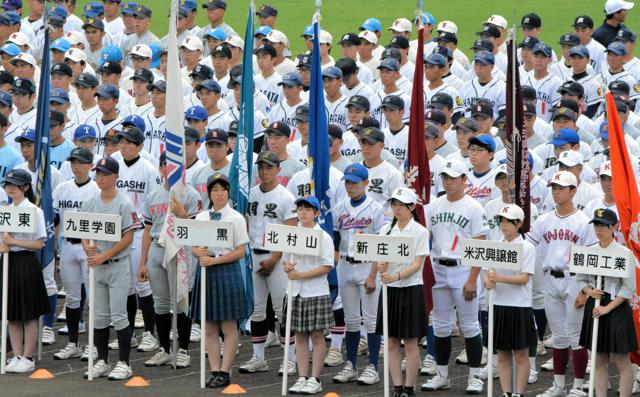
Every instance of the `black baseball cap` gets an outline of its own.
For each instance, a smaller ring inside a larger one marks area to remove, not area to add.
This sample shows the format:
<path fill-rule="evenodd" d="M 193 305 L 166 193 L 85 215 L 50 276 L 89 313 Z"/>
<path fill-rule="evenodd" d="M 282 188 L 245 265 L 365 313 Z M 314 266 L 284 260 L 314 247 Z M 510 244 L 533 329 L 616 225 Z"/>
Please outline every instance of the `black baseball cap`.
<path fill-rule="evenodd" d="M 87 164 L 93 164 L 93 153 L 89 149 L 80 147 L 75 147 L 68 156 L 66 160 L 70 161 L 74 159 L 78 160 L 82 163 Z"/>
<path fill-rule="evenodd" d="M 493 51 L 494 44 L 489 40 L 487 39 L 478 39 L 473 42 L 473 43 L 472 47 L 470 49 L 476 50 L 480 50 Z"/>
<path fill-rule="evenodd" d="M 381 109 L 385 109 L 396 110 L 404 109 L 405 105 L 404 101 L 400 96 L 394 95 L 389 95 L 384 98 L 381 105 L 380 106 Z"/>
<path fill-rule="evenodd" d="M 590 16 L 586 15 L 578 15 L 574 20 L 573 27 L 585 27 L 591 29 L 594 27 L 594 22 Z"/>
<path fill-rule="evenodd" d="M 289 126 L 286 123 L 279 121 L 275 122 L 273 122 L 269 124 L 267 128 L 264 131 L 265 134 L 274 133 L 272 134 L 283 135 L 288 137 L 291 135 L 291 131 Z"/>
<path fill-rule="evenodd" d="M 441 55 L 445 57 L 449 60 L 450 60 L 454 59 L 452 50 L 448 47 L 439 45 L 434 48 L 432 53 L 440 54 Z"/>
<path fill-rule="evenodd" d="M 473 119 L 465 117 L 460 117 L 457 121 L 454 127 L 455 130 L 459 130 L 459 129 L 465 132 L 477 132 L 477 125 Z"/>
<path fill-rule="evenodd" d="M 256 161 L 256 164 L 263 163 L 265 163 L 274 166 L 278 166 L 280 162 L 280 160 L 278 154 L 274 152 L 270 151 L 264 151 L 259 154 Z"/>
<path fill-rule="evenodd" d="M 561 36 L 559 40 L 559 44 L 561 45 L 574 46 L 580 45 L 580 39 L 576 34 L 570 33 L 566 33 Z"/>
<path fill-rule="evenodd" d="M 395 48 L 404 49 L 408 49 L 409 47 L 409 43 L 408 39 L 404 36 L 394 36 L 391 40 L 388 47 Z"/>
<path fill-rule="evenodd" d="M 374 144 L 380 142 L 384 142 L 384 133 L 379 129 L 375 127 L 368 127 L 363 129 L 359 137 L 359 140 Z"/>
<path fill-rule="evenodd" d="M 256 10 L 256 15 L 257 15 L 262 18 L 266 18 L 272 16 L 276 16 L 276 18 L 278 14 L 278 10 L 274 6 L 266 4 L 263 4 L 257 12 Z"/>
<path fill-rule="evenodd" d="M 124 139 L 137 145 L 139 145 L 143 143 L 145 139 L 143 132 L 138 128 L 134 126 L 128 125 L 121 130 L 117 134 L 119 138 Z"/>
<path fill-rule="evenodd" d="M 118 174 L 119 170 L 119 162 L 114 159 L 110 157 L 105 157 L 100 160 L 92 170 L 93 171 L 97 171 L 109 175 L 114 174 Z"/>
<path fill-rule="evenodd" d="M 620 80 L 616 80 L 609 83 L 608 87 L 609 89 L 612 93 L 627 96 L 630 94 L 630 86 L 624 81 Z"/>
<path fill-rule="evenodd" d="M 479 100 L 474 103 L 471 108 L 471 116 L 480 115 L 488 117 L 493 117 L 494 115 L 493 108 L 488 102 Z"/>
<path fill-rule="evenodd" d="M 571 109 L 576 115 L 579 111 L 580 106 L 579 103 L 574 100 L 566 98 L 561 98 L 557 103 L 552 110 L 549 111 L 554 112 L 555 108 L 556 109 L 564 107 Z"/>
<path fill-rule="evenodd" d="M 130 79 L 131 80 L 138 80 L 143 81 L 149 83 L 153 83 L 154 81 L 154 77 L 153 73 L 149 70 L 144 68 L 140 68 L 136 69 L 133 75 Z"/>
<path fill-rule="evenodd" d="M 343 74 L 343 77 L 349 75 L 357 73 L 358 69 L 358 67 L 356 63 L 353 59 L 347 58 L 340 58 L 335 64 L 335 66 L 341 69 Z"/>
<path fill-rule="evenodd" d="M 537 114 L 536 108 L 534 104 L 530 102 L 523 104 L 524 108 L 524 115 L 528 115 L 527 114 L 536 116 Z"/>
<path fill-rule="evenodd" d="M 202 8 L 209 9 L 221 9 L 226 10 L 227 4 L 228 3 L 224 0 L 209 0 L 202 4 Z"/>
<path fill-rule="evenodd" d="M 109 142 L 116 143 L 120 142 L 119 131 L 114 128 L 110 128 L 100 139 L 104 142 L 108 141 Z"/>
<path fill-rule="evenodd" d="M 558 88 L 557 92 L 561 94 L 567 94 L 582 97 L 584 96 L 584 90 L 583 86 L 579 83 L 574 81 L 566 81 Z"/>
<path fill-rule="evenodd" d="M 589 223 L 597 224 L 601 224 L 611 226 L 618 224 L 618 218 L 616 214 L 613 210 L 609 209 L 598 209 L 594 211 L 593 219 Z"/>
<path fill-rule="evenodd" d="M 542 23 L 541 20 L 540 16 L 534 13 L 528 13 L 522 17 L 520 26 L 526 28 L 540 28 Z"/>
<path fill-rule="evenodd" d="M 223 130 L 218 128 L 214 128 L 214 129 L 209 130 L 205 136 L 205 140 L 208 144 L 208 142 L 213 142 L 217 143 L 226 144 L 228 143 L 229 135 L 226 131 Z"/>
<path fill-rule="evenodd" d="M 488 24 L 483 27 L 481 31 L 476 32 L 476 35 L 482 37 L 490 37 L 499 38 L 501 34 L 499 30 L 496 26 L 491 24 Z"/>
<path fill-rule="evenodd" d="M 447 120 L 446 117 L 445 113 L 441 110 L 436 108 L 437 109 L 429 109 L 425 114 L 425 121 L 427 121 L 435 123 L 441 125 L 445 125 Z"/>
<path fill-rule="evenodd" d="M 184 128 L 185 142 L 199 142 L 200 140 L 200 133 L 195 129 L 191 127 L 186 127 Z"/>
<path fill-rule="evenodd" d="M 349 99 L 345 107 L 347 107 L 345 108 L 354 107 L 361 110 L 366 112 L 370 110 L 370 101 L 365 97 L 361 95 L 354 95 L 349 98 Z"/>
<path fill-rule="evenodd" d="M 342 36 L 342 37 L 338 44 L 342 45 L 347 44 L 355 46 L 358 46 L 360 43 L 360 38 L 357 34 L 353 33 L 347 33 Z"/>
<path fill-rule="evenodd" d="M 203 80 L 207 80 L 212 78 L 214 73 L 213 69 L 206 65 L 198 64 L 193 69 L 189 75 L 189 77 L 196 77 Z"/>
<path fill-rule="evenodd" d="M 104 73 L 111 74 L 120 74 L 122 73 L 122 69 L 121 65 L 117 62 L 106 61 L 98 68 L 97 72 L 100 74 Z"/>
<path fill-rule="evenodd" d="M 60 126 L 58 125 L 64 124 L 64 115 L 63 113 L 58 111 L 51 110 L 49 111 L 49 115 L 50 123 L 51 127 Z"/>
<path fill-rule="evenodd" d="M 523 99 L 531 101 L 535 100 L 537 96 L 537 94 L 536 90 L 532 86 L 524 85 L 522 86 L 521 87 L 521 94 L 523 98 Z"/>
<path fill-rule="evenodd" d="M 520 48 L 525 48 L 531 50 L 532 50 L 535 45 L 540 41 L 537 37 L 528 36 L 524 38 L 522 42 L 518 44 L 519 49 Z"/>
<path fill-rule="evenodd" d="M 382 51 L 380 58 L 382 60 L 389 58 L 395 59 L 400 62 L 402 56 L 400 51 L 398 48 L 394 47 L 389 47 L 385 49 Z"/>
<path fill-rule="evenodd" d="M 227 176 L 221 173 L 216 173 L 212 175 L 207 179 L 207 188 L 209 192 L 212 188 L 214 184 L 218 183 L 223 184 L 226 189 L 230 189 L 231 184 Z"/>
<path fill-rule="evenodd" d="M 162 80 L 157 80 L 159 81 L 155 81 L 152 83 L 147 85 L 147 90 L 150 92 L 154 90 L 158 90 L 159 92 L 166 93 L 166 81 Z"/>
<path fill-rule="evenodd" d="M 453 109 L 453 98 L 449 94 L 442 92 L 438 92 L 431 97 L 430 103 L 430 107 L 433 108 L 441 109 L 441 110 L 445 108 L 449 109 Z"/>
<path fill-rule="evenodd" d="M 68 64 L 64 63 L 56 63 L 51 69 L 50 74 L 52 75 L 56 74 L 65 76 L 70 77 L 73 75 L 71 68 Z"/>
<path fill-rule="evenodd" d="M 277 53 L 275 47 L 269 44 L 261 44 L 260 46 L 255 49 L 254 53 L 257 55 L 261 53 L 264 53 L 269 55 L 273 58 L 277 57 Z"/>
<path fill-rule="evenodd" d="M 333 139 L 342 139 L 343 135 L 343 132 L 340 126 L 332 123 L 328 125 L 328 135 Z"/>
<path fill-rule="evenodd" d="M 75 86 L 87 87 L 94 88 L 92 87 L 97 87 L 99 85 L 99 81 L 95 75 L 88 73 L 81 73 L 76 79 L 74 83 Z"/>
<path fill-rule="evenodd" d="M 232 57 L 232 53 L 230 48 L 226 45 L 218 45 L 210 51 L 210 55 L 213 56 L 217 55 L 221 55 L 229 59 L 233 58 Z"/>
<path fill-rule="evenodd" d="M 25 170 L 21 169 L 13 169 L 7 173 L 3 182 L 2 183 L 3 187 L 7 185 L 7 184 L 11 184 L 17 186 L 31 185 L 31 176 L 29 172 Z"/>
<path fill-rule="evenodd" d="M 439 41 L 445 42 L 449 42 L 453 43 L 457 45 L 458 44 L 458 40 L 456 34 L 451 32 L 441 31 L 436 39 L 438 43 Z"/>
<path fill-rule="evenodd" d="M 293 116 L 293 119 L 299 122 L 308 122 L 309 120 L 309 107 L 306 103 L 297 107 Z"/>
<path fill-rule="evenodd" d="M 372 127 L 379 128 L 380 124 L 379 123 L 376 119 L 370 116 L 365 116 L 354 126 L 352 126 L 352 131 L 356 132 L 360 132 L 366 128 Z"/>
<path fill-rule="evenodd" d="M 236 136 L 237 138 L 237 134 L 239 127 L 239 122 L 236 120 L 232 120 L 234 121 L 231 121 L 227 130 L 229 136 Z"/>
<path fill-rule="evenodd" d="M 36 87 L 34 82 L 30 79 L 16 78 L 13 83 L 11 90 L 13 92 L 27 94 L 31 93 L 31 94 L 35 93 Z"/>

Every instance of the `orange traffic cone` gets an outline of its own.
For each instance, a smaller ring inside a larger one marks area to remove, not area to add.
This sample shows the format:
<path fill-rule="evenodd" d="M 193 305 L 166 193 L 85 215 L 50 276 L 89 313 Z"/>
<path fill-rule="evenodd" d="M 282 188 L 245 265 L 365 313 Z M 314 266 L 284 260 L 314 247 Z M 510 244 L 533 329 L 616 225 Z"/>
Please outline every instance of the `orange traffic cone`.
<path fill-rule="evenodd" d="M 245 394 L 246 390 L 239 385 L 237 384 L 231 384 L 225 388 L 222 392 L 222 394 Z"/>
<path fill-rule="evenodd" d="M 41 369 L 43 368 L 35 370 L 30 376 L 30 379 L 40 380 L 44 380 L 53 379 L 54 375 L 49 371 L 46 369 Z"/>
<path fill-rule="evenodd" d="M 140 376 L 134 376 L 126 383 L 125 384 L 126 387 L 145 387 L 151 385 L 149 384 L 150 383 Z"/>
<path fill-rule="evenodd" d="M 324 397 L 340 397 L 340 395 L 334 392 L 329 392 L 325 394 Z"/>

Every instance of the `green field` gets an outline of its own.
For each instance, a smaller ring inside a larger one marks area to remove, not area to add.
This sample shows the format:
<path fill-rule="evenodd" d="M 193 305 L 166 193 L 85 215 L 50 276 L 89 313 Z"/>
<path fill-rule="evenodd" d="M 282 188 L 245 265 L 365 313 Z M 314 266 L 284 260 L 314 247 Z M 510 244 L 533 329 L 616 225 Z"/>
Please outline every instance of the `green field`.
<path fill-rule="evenodd" d="M 604 18 L 604 0 L 535 0 L 531 1 L 497 0 L 436 0 L 424 2 L 424 9 L 432 13 L 438 21 L 448 19 L 455 22 L 459 29 L 459 47 L 467 53 L 472 52 L 468 49 L 483 21 L 493 14 L 499 14 L 518 25 L 523 14 L 530 12 L 536 12 L 542 17 L 543 27 L 542 39 L 559 51 L 558 38 L 564 33 L 571 31 L 574 17 L 583 14 L 590 15 L 594 20 L 597 28 Z M 356 30 L 367 17 L 374 17 L 380 19 L 385 29 L 398 17 L 406 17 L 410 19 L 415 15 L 415 1 L 398 0 L 324 0 L 322 8 L 322 27 L 332 33 L 335 41 L 344 33 Z M 269 0 L 265 2 L 277 7 L 279 11 L 278 27 L 288 36 L 293 54 L 297 54 L 306 50 L 300 36 L 305 26 L 310 23 L 315 6 L 315 0 Z M 144 4 L 153 9 L 154 15 L 151 29 L 160 37 L 165 35 L 168 29 L 167 18 L 170 0 L 138 0 L 139 4 Z M 242 35 L 244 31 L 250 1 L 238 0 L 227 0 L 229 6 L 224 20 Z M 640 34 L 640 5 L 630 11 L 626 25 Z M 199 26 L 207 24 L 205 10 L 201 8 L 198 11 Z M 80 15 L 82 7 L 89 0 L 79 0 L 76 14 Z M 386 31 L 381 40 L 381 44 L 387 44 L 390 36 Z M 263 3 L 258 0 L 256 8 Z M 339 57 L 339 52 L 337 48 L 335 52 Z M 197 0 L 201 5 L 204 0 Z"/>

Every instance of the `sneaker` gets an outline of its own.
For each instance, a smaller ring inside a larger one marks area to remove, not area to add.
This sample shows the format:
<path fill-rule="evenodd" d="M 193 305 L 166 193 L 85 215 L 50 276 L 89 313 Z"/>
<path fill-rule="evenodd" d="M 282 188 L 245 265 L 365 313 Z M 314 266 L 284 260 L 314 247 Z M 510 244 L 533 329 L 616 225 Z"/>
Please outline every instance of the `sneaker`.
<path fill-rule="evenodd" d="M 42 343 L 44 345 L 51 345 L 55 344 L 56 341 L 55 334 L 52 328 L 47 326 L 44 326 L 41 331 Z"/>
<path fill-rule="evenodd" d="M 160 346 L 156 338 L 149 331 L 145 331 L 142 336 L 141 342 L 137 349 L 138 352 L 151 352 L 157 350 Z"/>
<path fill-rule="evenodd" d="M 10 359 L 9 359 L 5 367 L 6 372 L 12 373 L 14 368 L 16 367 L 20 360 L 20 357 L 16 356 L 14 356 Z"/>
<path fill-rule="evenodd" d="M 358 350 L 358 355 L 367 355 L 368 353 L 368 343 L 366 338 L 361 337 L 359 341 Z"/>
<path fill-rule="evenodd" d="M 458 364 L 468 364 L 468 360 L 466 352 L 466 350 L 462 350 L 460 354 L 456 357 L 455 362 Z"/>
<path fill-rule="evenodd" d="M 35 371 L 35 364 L 34 360 L 24 357 L 20 357 L 15 363 L 12 367 L 10 372 L 5 366 L 6 372 L 17 373 L 27 373 Z"/>
<path fill-rule="evenodd" d="M 200 342 L 201 338 L 201 330 L 199 324 L 195 323 L 192 326 L 190 336 L 190 342 L 195 343 L 196 343 Z"/>
<path fill-rule="evenodd" d="M 144 328 L 144 321 L 143 316 L 141 310 L 138 310 L 136 313 L 134 324 L 134 328 L 136 329 L 140 329 Z"/>
<path fill-rule="evenodd" d="M 131 367 L 122 361 L 118 361 L 116 365 L 113 370 L 109 373 L 108 378 L 110 380 L 124 380 L 132 377 L 132 371 Z"/>
<path fill-rule="evenodd" d="M 551 358 L 541 365 L 541 370 L 544 371 L 553 371 L 554 367 L 553 366 L 553 358 Z"/>
<path fill-rule="evenodd" d="M 273 332 L 269 331 L 267 337 L 265 344 L 265 348 L 274 347 L 279 347 L 280 343 L 279 336 L 278 336 Z"/>
<path fill-rule="evenodd" d="M 632 394 L 636 394 L 640 393 L 640 382 L 638 380 L 634 380 L 632 391 Z"/>
<path fill-rule="evenodd" d="M 119 346 L 118 341 L 116 338 L 115 340 L 110 343 L 109 342 L 108 348 L 111 350 L 119 350 Z M 131 340 L 131 348 L 135 348 L 138 347 L 138 342 L 136 337 L 134 335 Z"/>
<path fill-rule="evenodd" d="M 368 364 L 363 371 L 360 376 L 357 380 L 357 385 L 372 385 L 376 384 L 380 381 L 378 372 L 372 364 Z"/>
<path fill-rule="evenodd" d="M 92 353 L 94 360 L 96 360 L 98 356 L 97 349 L 94 345 L 93 349 L 92 349 L 87 345 L 81 357 L 81 361 L 85 362 L 89 361 L 89 356 L 90 352 Z"/>
<path fill-rule="evenodd" d="M 83 322 L 79 323 L 78 332 L 80 334 L 85 334 L 86 332 L 86 327 L 85 323 L 81 323 Z M 68 327 L 66 324 L 65 326 L 59 329 L 58 332 L 59 335 L 68 335 Z"/>
<path fill-rule="evenodd" d="M 97 378 L 104 377 L 108 376 L 111 371 L 111 369 L 109 365 L 103 360 L 98 360 L 98 361 L 94 363 L 93 370 L 93 379 Z M 84 373 L 84 378 L 88 380 L 88 371 Z"/>
<path fill-rule="evenodd" d="M 61 299 L 67 298 L 66 297 L 66 293 L 64 289 L 64 287 L 60 288 L 57 294 L 57 297 Z"/>
<path fill-rule="evenodd" d="M 322 392 L 322 386 L 320 382 L 314 377 L 309 377 L 306 381 L 304 385 L 300 390 L 300 394 L 306 395 L 310 395 L 315 394 Z"/>
<path fill-rule="evenodd" d="M 587 397 L 588 395 L 589 394 L 580 389 L 582 388 L 575 388 L 575 387 L 571 389 L 567 395 L 569 397 Z"/>
<path fill-rule="evenodd" d="M 171 354 L 165 352 L 162 347 L 148 360 L 143 364 L 147 367 L 158 367 L 170 364 L 172 360 Z"/>
<path fill-rule="evenodd" d="M 176 368 L 186 368 L 190 367 L 191 363 L 190 362 L 190 357 L 187 350 L 183 349 L 179 349 L 177 354 L 176 355 Z"/>
<path fill-rule="evenodd" d="M 537 349 L 536 354 L 538 356 L 546 355 L 547 353 L 544 343 L 542 341 L 538 341 L 537 345 Z"/>
<path fill-rule="evenodd" d="M 352 364 L 349 360 L 347 362 L 341 371 L 332 378 L 334 383 L 342 384 L 352 382 L 358 380 L 358 373 L 356 369 L 354 369 Z"/>
<path fill-rule="evenodd" d="M 582 390 L 588 392 L 590 384 L 590 379 L 586 380 L 585 379 L 582 385 Z M 607 390 L 611 390 L 612 387 L 610 382 L 608 382 L 607 389 Z M 633 395 L 633 391 L 632 389 L 632 393 Z M 636 383 L 638 382 L 633 382 Z M 635 383 L 634 386 L 635 388 Z"/>
<path fill-rule="evenodd" d="M 296 375 L 297 371 L 297 367 L 295 362 L 291 360 L 289 360 L 287 366 L 288 364 L 288 373 L 287 371 L 288 376 Z M 283 376 L 284 372 L 284 360 L 280 365 L 278 371 L 278 376 Z"/>
<path fill-rule="evenodd" d="M 591 359 L 589 356 L 586 369 L 586 374 L 590 374 L 591 366 Z"/>
<path fill-rule="evenodd" d="M 342 365 L 344 362 L 341 353 L 339 349 L 334 347 L 330 347 L 328 351 L 324 361 L 324 366 L 327 367 L 336 367 Z"/>
<path fill-rule="evenodd" d="M 210 380 L 207 385 L 208 388 L 220 388 L 228 386 L 230 383 L 230 377 L 229 373 L 219 372 L 218 371 L 217 375 Z"/>
<path fill-rule="evenodd" d="M 439 374 L 437 374 L 421 386 L 421 390 L 426 391 L 431 391 L 451 389 L 451 385 L 450 381 L 448 377 L 444 377 Z"/>
<path fill-rule="evenodd" d="M 467 394 L 482 394 L 483 390 L 484 384 L 483 380 L 478 376 L 470 376 L 468 379 L 468 385 L 466 391 Z"/>
<path fill-rule="evenodd" d="M 247 374 L 259 372 L 265 372 L 269 369 L 268 365 L 266 361 L 259 361 L 255 355 L 251 359 L 239 367 L 239 372 L 243 374 Z"/>
<path fill-rule="evenodd" d="M 458 325 L 457 324 L 452 327 L 451 337 L 456 337 L 460 336 L 460 329 Z"/>
<path fill-rule="evenodd" d="M 62 311 L 60 313 L 56 318 L 56 321 L 59 322 L 66 322 L 66 309 L 63 307 Z"/>
<path fill-rule="evenodd" d="M 292 387 L 291 386 L 288 390 L 290 394 L 300 394 L 302 389 L 305 385 L 307 380 L 305 377 L 299 377 Z"/>
<path fill-rule="evenodd" d="M 488 378 L 488 364 L 487 366 L 481 367 L 479 373 L 480 378 L 483 380 L 487 380 Z M 498 370 L 496 366 L 494 366 L 493 369 L 492 375 L 493 379 L 497 379 L 499 377 L 498 374 Z"/>
<path fill-rule="evenodd" d="M 528 380 L 528 384 L 533 384 L 537 382 L 538 378 L 538 372 L 532 369 L 530 369 Z"/>
<path fill-rule="evenodd" d="M 553 346 L 553 337 L 552 335 L 543 341 L 543 345 L 547 348 L 552 348 Z"/>
<path fill-rule="evenodd" d="M 434 357 L 428 354 L 427 354 L 423 360 L 422 363 L 420 370 L 420 375 L 426 376 L 427 375 L 434 375 L 436 374 L 437 366 Z"/>
<path fill-rule="evenodd" d="M 564 388 L 562 388 L 558 386 L 554 382 L 552 386 L 543 393 L 541 394 L 536 395 L 536 397 L 566 397 L 567 395 Z"/>
<path fill-rule="evenodd" d="M 56 360 L 65 360 L 73 358 L 80 358 L 83 352 L 80 346 L 74 343 L 68 343 L 63 349 L 58 352 L 54 354 L 53 358 Z"/>

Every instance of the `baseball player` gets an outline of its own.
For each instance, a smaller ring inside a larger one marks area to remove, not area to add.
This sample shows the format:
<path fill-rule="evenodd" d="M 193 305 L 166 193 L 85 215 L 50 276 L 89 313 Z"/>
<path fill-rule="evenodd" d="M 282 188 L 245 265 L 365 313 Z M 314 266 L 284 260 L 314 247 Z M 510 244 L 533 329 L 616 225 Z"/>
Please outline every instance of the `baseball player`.
<path fill-rule="evenodd" d="M 96 129 L 97 136 L 101 137 L 105 135 L 108 130 L 117 126 L 122 122 L 122 117 L 120 117 L 117 111 L 117 106 L 119 102 L 119 96 L 120 94 L 117 86 L 111 85 L 100 85 L 95 94 L 97 101 L 98 107 L 101 113 L 94 121 L 91 125 Z M 100 145 L 98 145 L 96 154 L 100 156 L 104 153 L 104 148 Z"/>
<path fill-rule="evenodd" d="M 100 191 L 83 203 L 83 211 L 102 214 L 120 215 L 122 238 L 119 242 L 96 241 L 94 245 L 90 245 L 88 240 L 82 240 L 82 246 L 88 259 L 88 265 L 95 268 L 95 302 L 91 302 L 95 306 L 94 339 L 98 354 L 98 360 L 94 363 L 93 374 L 95 378 L 108 376 L 109 380 L 124 380 L 133 376 L 129 360 L 132 337 L 132 330 L 127 315 L 127 297 L 130 285 L 131 271 L 129 249 L 133 239 L 134 230 L 141 226 L 136 212 L 131 202 L 125 194 L 119 192 L 116 186 L 120 164 L 115 160 L 106 156 L 93 169 L 96 173 L 96 183 Z M 113 370 L 110 366 L 108 344 L 110 322 L 114 326 L 119 344 L 118 361 Z M 89 373 L 84 373 L 86 379 Z"/>
<path fill-rule="evenodd" d="M 145 135 L 144 149 L 153 156 L 154 159 L 158 159 L 165 143 L 166 101 L 166 82 L 163 80 L 157 80 L 147 86 L 150 92 L 151 102 L 153 106 L 153 110 L 147 113 L 144 118 L 145 128 L 143 131 Z"/>
<path fill-rule="evenodd" d="M 408 154 L 407 150 L 409 127 L 403 121 L 405 104 L 402 98 L 398 96 L 389 96 L 384 98 L 382 106 L 383 113 L 387 126 L 382 129 L 385 136 L 385 149 L 389 151 L 396 159 L 398 165 L 404 164 Z"/>
<path fill-rule="evenodd" d="M 498 79 L 491 74 L 494 67 L 495 61 L 494 55 L 488 51 L 481 51 L 475 54 L 473 64 L 475 77 L 461 89 L 460 94 L 465 108 L 469 108 L 480 98 L 486 99 L 492 106 L 494 115 L 500 115 L 504 112 L 506 104 L 506 99 L 505 94 L 506 90 L 504 81 Z"/>
<path fill-rule="evenodd" d="M 624 57 L 628 54 L 626 46 L 621 42 L 613 42 L 606 48 L 606 57 L 607 65 L 602 68 L 602 74 L 604 82 L 607 86 L 614 81 L 625 81 L 631 89 L 629 95 L 629 100 L 636 101 L 640 96 L 640 89 L 636 80 L 629 72 L 624 69 Z"/>
<path fill-rule="evenodd" d="M 528 85 L 532 87 L 536 90 L 536 104 L 537 116 L 545 121 L 549 121 L 551 116 L 549 111 L 559 99 L 559 95 L 556 90 L 563 83 L 558 77 L 549 72 L 548 66 L 551 61 L 552 52 L 551 47 L 539 41 L 532 49 L 533 61 L 533 70 L 527 74 L 522 82 L 523 85 Z"/>
<path fill-rule="evenodd" d="M 465 345 L 470 369 L 466 393 L 481 394 L 483 389 L 483 382 L 480 376 L 480 368 L 483 351 L 478 315 L 477 282 L 480 269 L 475 267 L 464 267 L 460 265 L 461 249 L 461 238 L 485 239 L 489 230 L 485 210 L 478 202 L 464 193 L 464 186 L 468 169 L 463 162 L 449 159 L 441 170 L 442 184 L 446 194 L 433 201 L 425 209 L 425 216 L 432 238 L 431 252 L 436 283 L 433 287 L 434 308 L 431 315 L 435 334 L 435 356 L 437 364 L 437 374 L 422 386 L 422 390 L 431 391 L 451 388 L 448 372 L 448 363 L 451 352 L 452 313 L 454 306 L 459 318 L 460 327 L 465 338 Z"/>
<path fill-rule="evenodd" d="M 89 73 L 81 73 L 74 81 L 73 85 L 75 88 L 80 103 L 75 106 L 71 107 L 69 114 L 69 119 L 77 125 L 84 124 L 94 124 L 96 120 L 100 117 L 100 111 L 95 98 L 99 84 L 97 77 Z"/>
<path fill-rule="evenodd" d="M 278 85 L 282 87 L 283 95 L 283 100 L 281 101 L 271 108 L 271 111 L 268 116 L 268 121 L 271 122 L 279 121 L 287 123 L 293 131 L 294 139 L 298 139 L 295 129 L 297 125 L 294 115 L 297 108 L 305 103 L 304 102 L 300 95 L 302 92 L 303 82 L 301 76 L 296 72 L 292 72 L 283 76 Z"/>
<path fill-rule="evenodd" d="M 308 165 L 308 148 L 309 126 L 309 108 L 307 104 L 305 104 L 298 106 L 293 116 L 293 122 L 295 122 L 297 126 L 291 131 L 297 132 L 294 140 L 288 143 L 286 149 L 288 154 L 294 159 L 296 159 L 306 166 Z"/>
<path fill-rule="evenodd" d="M 426 56 L 424 60 L 424 69 L 425 79 L 429 82 L 424 87 L 424 104 L 426 108 L 430 107 L 431 98 L 438 93 L 445 93 L 454 99 L 454 103 L 453 114 L 461 112 L 463 103 L 459 92 L 453 87 L 443 81 L 443 78 L 447 61 L 441 54 L 433 53 Z M 459 116 L 452 117 L 455 122 Z"/>
<path fill-rule="evenodd" d="M 410 92 L 401 89 L 397 86 L 397 82 L 400 77 L 399 70 L 400 67 L 398 61 L 394 58 L 387 58 L 382 60 L 377 68 L 380 73 L 380 84 L 382 85 L 381 89 L 377 91 L 373 99 L 370 99 L 370 103 L 374 104 L 382 104 L 384 98 L 391 95 L 400 96 L 404 101 L 404 103 L 411 103 Z M 386 121 L 383 115 L 382 109 L 378 107 L 379 108 L 371 108 L 371 116 L 379 122 L 381 128 L 386 127 Z M 409 108 L 405 108 L 403 119 L 403 121 L 408 121 L 410 116 Z M 426 101 L 424 106 L 427 106 Z"/>
<path fill-rule="evenodd" d="M 584 395 L 581 389 L 584 379 L 588 358 L 587 350 L 579 345 L 579 338 L 586 296 L 579 291 L 575 276 L 568 271 L 569 252 L 573 244 L 588 245 L 595 243 L 595 237 L 587 216 L 576 208 L 573 201 L 577 191 L 578 181 L 573 173 L 566 171 L 560 171 L 554 175 L 549 183 L 555 206 L 555 210 L 542 215 L 533 223 L 531 231 L 527 234 L 527 239 L 540 248 L 536 251 L 541 255 L 541 262 L 546 280 L 545 303 L 546 316 L 553 335 L 553 361 L 554 381 L 552 386 L 538 397 L 551 397 L 565 394 L 565 374 L 569 356 L 569 349 L 573 350 L 573 361 L 574 383 L 571 395 L 579 396 Z"/>
<path fill-rule="evenodd" d="M 227 175 L 229 172 L 230 163 L 227 156 L 229 136 L 226 131 L 216 128 L 208 132 L 205 136 L 205 142 L 206 150 L 209 160 L 209 164 L 205 165 L 197 172 L 193 176 L 190 183 L 200 195 L 204 208 L 207 208 L 210 201 L 208 197 L 207 188 L 207 181 L 210 176 L 217 173 L 221 173 Z"/>
<path fill-rule="evenodd" d="M 258 67 L 261 72 L 254 76 L 255 84 L 255 88 L 267 96 L 272 107 L 278 104 L 282 101 L 283 93 L 283 89 L 279 84 L 282 80 L 282 76 L 275 71 L 274 69 L 276 58 L 276 50 L 272 45 L 266 44 L 261 44 L 255 51 Z"/>
<path fill-rule="evenodd" d="M 602 44 L 592 38 L 592 35 L 594 31 L 594 21 L 587 15 L 579 15 L 574 19 L 574 23 L 573 25 L 575 33 L 578 37 L 581 45 L 585 46 L 589 51 L 590 55 L 590 65 L 592 66 L 595 73 L 601 73 L 605 68 L 606 59 L 605 48 Z"/>
<path fill-rule="evenodd" d="M 578 210 L 583 210 L 589 201 L 601 196 L 601 192 L 588 182 L 582 181 L 581 176 L 583 168 L 584 160 L 582 156 L 579 152 L 572 150 L 561 152 L 558 158 L 558 169 L 561 171 L 567 171 L 573 174 L 576 178 L 577 183 L 576 188 L 576 192 L 573 198 L 573 203 Z M 543 206 L 542 212 L 550 211 L 555 207 L 553 195 L 549 195 Z"/>
<path fill-rule="evenodd" d="M 483 206 L 493 198 L 498 197 L 498 191 L 495 187 L 494 178 L 495 180 L 495 170 L 491 168 L 491 163 L 495 149 L 495 142 L 491 135 L 486 134 L 482 134 L 468 139 L 469 144 L 468 149 L 472 169 L 467 175 L 465 183 L 465 194 L 476 200 Z"/>
<path fill-rule="evenodd" d="M 327 113 L 327 117 L 328 123 L 336 124 L 342 127 L 344 132 L 351 126 L 347 118 L 347 112 L 346 107 L 349 97 L 345 96 L 341 91 L 343 80 L 342 70 L 335 66 L 329 66 L 323 70 L 322 74 L 323 84 L 325 95 L 325 105 Z"/>
<path fill-rule="evenodd" d="M 290 180 L 295 173 L 305 168 L 305 165 L 298 160 L 291 157 L 286 150 L 291 134 L 291 130 L 287 124 L 282 122 L 273 122 L 263 131 L 266 136 L 267 147 L 269 151 L 275 152 L 279 158 L 279 164 L 280 170 L 277 177 L 278 183 L 286 187 L 288 186 Z M 254 164 L 253 173 L 256 176 L 254 182 L 257 186 L 260 182 L 257 168 Z"/>
<path fill-rule="evenodd" d="M 585 46 L 579 45 L 572 47 L 569 51 L 569 59 L 572 71 L 571 80 L 575 81 L 583 87 L 584 95 L 584 107 L 583 114 L 589 118 L 592 118 L 598 114 L 598 110 L 604 98 L 604 83 L 600 75 L 593 74 L 589 74 L 587 68 L 591 56 L 588 50 Z"/>

